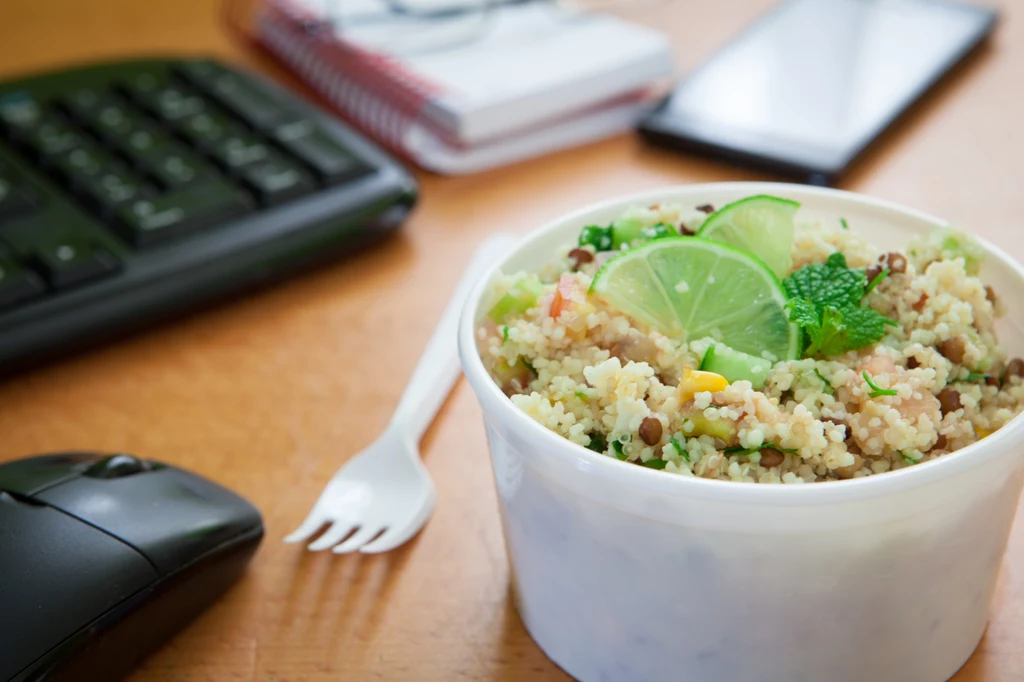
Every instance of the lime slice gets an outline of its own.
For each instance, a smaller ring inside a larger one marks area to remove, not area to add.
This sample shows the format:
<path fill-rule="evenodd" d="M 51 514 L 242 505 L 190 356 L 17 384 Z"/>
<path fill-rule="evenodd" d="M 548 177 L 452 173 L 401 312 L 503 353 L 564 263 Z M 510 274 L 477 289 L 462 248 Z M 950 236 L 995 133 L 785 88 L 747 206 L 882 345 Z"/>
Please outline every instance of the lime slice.
<path fill-rule="evenodd" d="M 625 252 L 609 261 L 595 275 L 590 292 L 615 309 L 670 336 L 692 340 L 711 337 L 736 350 L 760 357 L 766 352 L 775 360 L 799 358 L 801 341 L 799 328 L 789 323 L 785 308 L 787 298 L 777 277 L 758 259 L 725 244 L 696 237 L 666 237 Z"/>
<path fill-rule="evenodd" d="M 791 253 L 794 239 L 794 216 L 800 204 L 792 200 L 766 195 L 756 195 L 733 202 L 723 207 L 708 217 L 696 236 L 725 243 L 752 254 L 763 260 L 777 277 L 786 277 L 792 265 Z"/>

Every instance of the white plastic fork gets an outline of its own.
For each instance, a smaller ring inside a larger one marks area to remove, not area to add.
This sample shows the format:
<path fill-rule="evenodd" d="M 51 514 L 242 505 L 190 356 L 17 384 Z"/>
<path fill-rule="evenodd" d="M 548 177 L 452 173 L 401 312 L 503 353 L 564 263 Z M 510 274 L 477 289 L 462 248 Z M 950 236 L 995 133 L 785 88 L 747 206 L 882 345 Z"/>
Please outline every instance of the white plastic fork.
<path fill-rule="evenodd" d="M 352 552 L 377 553 L 389 551 L 411 539 L 424 525 L 434 509 L 436 495 L 433 483 L 419 456 L 418 445 L 460 375 L 457 347 L 457 331 L 460 312 L 472 286 L 499 257 L 508 252 L 517 239 L 507 234 L 497 234 L 487 239 L 475 253 L 422 356 L 386 430 L 373 444 L 344 464 L 334 475 L 300 527 L 284 539 L 289 543 L 305 543 L 327 524 L 325 531 L 307 547 L 311 552 L 332 549 L 337 555 Z"/>

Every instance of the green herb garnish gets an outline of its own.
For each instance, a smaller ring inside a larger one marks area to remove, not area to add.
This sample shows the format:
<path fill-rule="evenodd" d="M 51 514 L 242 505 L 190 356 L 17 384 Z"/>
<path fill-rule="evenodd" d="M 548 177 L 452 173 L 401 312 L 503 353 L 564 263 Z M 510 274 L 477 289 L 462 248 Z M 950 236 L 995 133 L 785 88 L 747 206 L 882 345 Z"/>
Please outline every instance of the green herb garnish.
<path fill-rule="evenodd" d="M 901 451 L 899 453 L 904 460 L 909 464 L 915 464 L 920 463 L 920 459 L 915 459 L 910 455 Z"/>
<path fill-rule="evenodd" d="M 579 390 L 574 391 L 574 395 L 578 398 L 585 401 L 589 401 L 589 395 L 585 391 Z"/>
<path fill-rule="evenodd" d="M 671 436 L 670 439 L 670 443 L 674 448 L 678 454 L 686 460 L 684 461 L 691 462 L 690 457 L 687 449 L 681 444 L 679 442 L 675 436 Z"/>
<path fill-rule="evenodd" d="M 604 453 L 607 449 L 607 442 L 604 436 L 598 433 L 589 433 L 590 443 L 585 447 L 599 453 Z"/>
<path fill-rule="evenodd" d="M 882 396 L 894 396 L 898 395 L 898 390 L 894 389 L 884 389 L 874 383 L 870 375 L 869 375 L 865 369 L 862 373 L 862 376 L 871 390 L 868 394 L 870 398 L 876 398 Z"/>
<path fill-rule="evenodd" d="M 663 459 L 652 458 L 645 462 L 638 462 L 643 466 L 649 468 L 660 470 L 664 469 L 667 465 L 667 461 Z"/>
<path fill-rule="evenodd" d="M 623 444 L 618 440 L 614 440 L 616 441 L 612 441 L 611 445 L 616 457 L 620 460 L 625 460 L 627 457 L 623 450 Z"/>
<path fill-rule="evenodd" d="M 727 448 L 722 451 L 725 455 L 734 455 L 747 456 L 756 452 L 759 452 L 764 449 L 773 449 L 787 454 L 796 455 L 800 453 L 795 449 L 785 448 L 773 443 L 769 442 L 750 448 L 744 448 L 740 446 L 736 446 Z"/>
<path fill-rule="evenodd" d="M 884 336 L 885 326 L 897 324 L 871 308 L 861 305 L 868 284 L 863 270 L 847 268 L 844 254 L 837 252 L 830 255 L 826 262 L 807 265 L 786 278 L 783 283 L 790 300 L 786 307 L 790 321 L 802 327 L 805 337 L 804 357 L 837 355 L 875 343 Z"/>
<path fill-rule="evenodd" d="M 536 376 L 538 375 L 537 371 L 532 363 L 524 357 L 520 356 L 520 361 Z"/>
<path fill-rule="evenodd" d="M 639 236 L 643 239 L 651 240 L 680 235 L 674 227 L 664 223 L 660 222 L 654 225 L 642 228 Z"/>
<path fill-rule="evenodd" d="M 989 377 L 989 375 L 985 373 L 974 372 L 969 370 L 966 376 L 959 381 L 968 382 L 985 382 Z"/>
<path fill-rule="evenodd" d="M 509 338 L 509 327 L 507 326 L 503 326 L 502 333 L 503 343 L 507 342 Z"/>
<path fill-rule="evenodd" d="M 592 246 L 598 251 L 608 251 L 612 249 L 613 243 L 613 234 L 611 226 L 586 225 L 581 231 L 579 235 L 578 242 L 579 246 Z"/>
<path fill-rule="evenodd" d="M 823 389 L 826 393 L 830 395 L 834 395 L 835 391 L 831 384 L 821 373 L 818 368 L 814 368 L 814 372 L 817 376 L 823 383 Z"/>
<path fill-rule="evenodd" d="M 871 292 L 882 280 L 890 274 L 890 271 L 887 267 L 877 274 L 871 281 L 866 288 L 864 294 L 865 296 Z"/>
<path fill-rule="evenodd" d="M 848 230 L 849 228 L 847 221 L 844 217 L 840 217 L 839 220 L 841 226 L 844 230 Z"/>

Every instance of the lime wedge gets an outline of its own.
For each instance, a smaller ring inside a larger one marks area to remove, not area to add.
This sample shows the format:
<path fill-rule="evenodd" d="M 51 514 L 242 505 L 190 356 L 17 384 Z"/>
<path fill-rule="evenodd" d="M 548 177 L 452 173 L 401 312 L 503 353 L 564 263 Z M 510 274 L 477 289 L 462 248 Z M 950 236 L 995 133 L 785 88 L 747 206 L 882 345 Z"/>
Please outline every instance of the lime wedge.
<path fill-rule="evenodd" d="M 763 260 L 777 277 L 786 277 L 792 265 L 791 254 L 794 238 L 794 216 L 800 204 L 794 201 L 768 195 L 756 195 L 733 202 L 723 207 L 708 217 L 696 236 L 725 243 L 752 254 Z"/>
<path fill-rule="evenodd" d="M 766 352 L 775 360 L 798 358 L 801 350 L 800 328 L 789 323 L 785 308 L 787 297 L 777 277 L 757 258 L 725 244 L 696 237 L 666 237 L 627 251 L 607 262 L 595 275 L 590 292 L 610 306 L 673 337 L 694 340 L 711 337 L 736 350 L 760 357 Z"/>

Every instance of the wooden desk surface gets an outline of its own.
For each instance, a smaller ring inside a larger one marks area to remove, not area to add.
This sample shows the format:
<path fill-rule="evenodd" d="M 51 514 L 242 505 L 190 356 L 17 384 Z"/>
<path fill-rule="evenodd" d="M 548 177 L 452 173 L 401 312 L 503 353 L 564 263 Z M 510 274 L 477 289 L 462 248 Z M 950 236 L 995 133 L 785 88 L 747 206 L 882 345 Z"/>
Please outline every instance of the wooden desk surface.
<path fill-rule="evenodd" d="M 261 680 L 567 680 L 528 638 L 507 596 L 508 572 L 479 410 L 468 387 L 460 384 L 424 443 L 424 458 L 437 484 L 439 502 L 434 516 L 418 539 L 399 551 L 379 557 L 313 555 L 281 541 L 298 525 L 336 467 L 375 438 L 385 423 L 469 253 L 487 232 L 498 230 L 526 231 L 561 212 L 604 197 L 665 184 L 762 177 L 728 166 L 646 148 L 629 135 L 474 177 L 444 178 L 421 174 L 423 200 L 401 236 L 359 259 L 313 273 L 247 298 L 0 384 L 0 461 L 35 453 L 74 448 L 132 452 L 190 468 L 246 495 L 265 513 L 268 535 L 249 572 L 229 594 L 152 658 L 131 679 L 135 682 Z M 932 98 L 844 186 L 924 209 L 984 234 L 1017 257 L 1024 257 L 1019 224 L 1024 217 L 1020 156 L 1024 115 L 1024 12 L 1006 0 L 1003 23 L 986 55 Z M 280 71 L 246 53 L 224 33 L 211 0 L 3 0 L 0 4 L 0 77 L 74 62 L 127 56 L 141 52 L 208 52 L 283 76 Z M 1018 521 L 1001 578 L 987 636 L 956 682 L 1016 682 L 1024 678 L 1024 518 Z M 721 3 L 674 3 L 669 10 L 681 68 L 691 67 L 771 2 L 767 0 Z"/>

